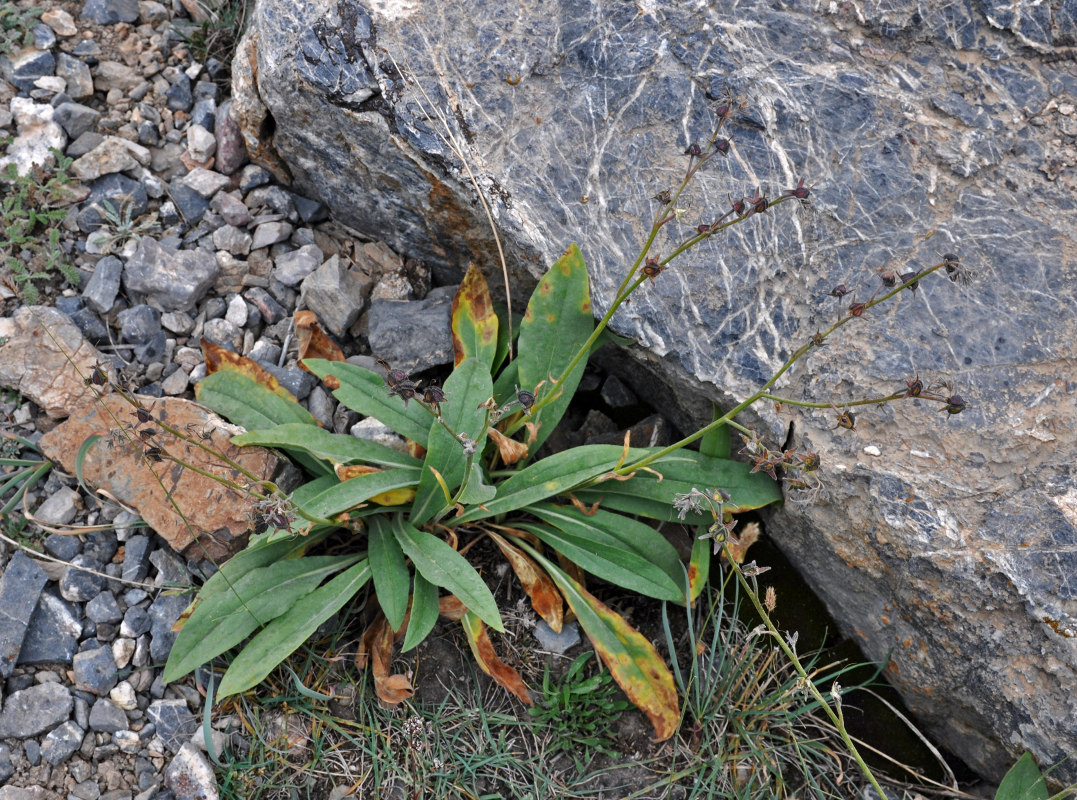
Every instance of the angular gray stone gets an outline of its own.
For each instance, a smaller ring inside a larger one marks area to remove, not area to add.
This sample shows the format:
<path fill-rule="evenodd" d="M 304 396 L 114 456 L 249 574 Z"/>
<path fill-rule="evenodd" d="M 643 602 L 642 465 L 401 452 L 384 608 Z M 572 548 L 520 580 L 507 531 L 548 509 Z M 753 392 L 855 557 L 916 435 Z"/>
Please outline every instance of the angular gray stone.
<path fill-rule="evenodd" d="M 20 550 L 13 555 L 0 576 L 0 678 L 6 678 L 10 676 L 19 656 L 32 615 L 48 577 L 38 563 L 27 556 Z"/>
<path fill-rule="evenodd" d="M 106 647 L 98 647 L 76 654 L 73 659 L 72 670 L 73 670 L 76 688 L 96 694 L 100 696 L 105 695 L 115 686 L 118 680 L 118 672 L 110 648 Z"/>
<path fill-rule="evenodd" d="M 22 665 L 47 664 L 70 664 L 77 649 L 79 638 L 83 632 L 81 608 L 76 604 L 65 601 L 54 587 L 49 587 L 40 596 L 29 623 L 19 656 L 18 663 Z"/>
<path fill-rule="evenodd" d="M 149 613 L 151 620 L 151 634 L 150 655 L 155 662 L 164 663 L 170 652 L 177 633 L 172 631 L 172 627 L 188 604 L 188 599 L 183 596 L 175 595 L 161 595 L 152 604 L 149 609 Z"/>
<path fill-rule="evenodd" d="M 163 311 L 190 311 L 214 283 L 219 272 L 219 265 L 212 254 L 199 250 L 187 250 L 179 251 L 161 244 L 151 237 L 142 237 L 133 257 L 127 262 L 124 273 L 124 284 L 127 291 L 143 297 L 148 304 Z"/>
<path fill-rule="evenodd" d="M 326 329 L 341 338 L 361 314 L 365 305 L 365 295 L 370 291 L 371 279 L 367 275 L 342 263 L 338 255 L 334 255 L 302 281 L 301 297 L 307 308 L 315 313 Z"/>
<path fill-rule="evenodd" d="M 177 800 L 219 800 L 219 793 L 215 776 L 207 758 L 188 741 L 165 770 L 165 786 L 171 790 Z"/>
<path fill-rule="evenodd" d="M 85 133 L 92 130 L 101 115 L 98 111 L 82 104 L 73 102 L 65 102 L 55 108 L 53 117 L 56 122 L 60 124 L 71 139 L 76 139 Z"/>
<path fill-rule="evenodd" d="M 100 593 L 86 604 L 86 616 L 94 622 L 107 624 L 116 623 L 122 620 L 124 616 L 113 594 L 107 590 Z"/>
<path fill-rule="evenodd" d="M 298 249 L 282 254 L 276 258 L 273 273 L 273 277 L 281 283 L 287 286 L 294 286 L 299 284 L 322 264 L 323 253 L 317 245 L 306 245 Z M 269 240 L 274 237 L 267 236 L 263 237 L 261 246 L 268 246 Z M 267 223 L 274 225 L 284 224 L 290 230 L 286 223 Z M 262 225 L 256 230 L 259 231 L 266 226 Z"/>
<path fill-rule="evenodd" d="M 395 368 L 410 372 L 453 362 L 453 352 L 450 332 L 451 304 L 456 287 L 443 287 L 433 291 L 423 300 L 407 302 L 373 300 L 368 313 L 369 325 L 369 342 L 374 355 L 391 363 Z"/>
<path fill-rule="evenodd" d="M 147 709 L 146 713 L 149 720 L 156 725 L 157 734 L 168 748 L 173 752 L 178 752 L 198 729 L 198 719 L 189 709 L 185 701 L 177 700 L 157 700 L 151 703 Z"/>
<path fill-rule="evenodd" d="M 40 50 L 30 45 L 14 53 L 0 55 L 0 77 L 14 85 L 22 91 L 29 92 L 35 88 L 35 81 L 44 76 L 50 76 L 54 74 L 56 62 L 50 50 Z"/>
<path fill-rule="evenodd" d="M 121 576 L 125 581 L 143 581 L 148 573 L 148 558 L 150 547 L 150 538 L 142 534 L 135 534 L 126 539 Z"/>
<path fill-rule="evenodd" d="M 116 256 L 105 256 L 95 265 L 93 274 L 83 290 L 82 295 L 87 305 L 99 314 L 106 314 L 115 303 L 120 288 L 123 269 L 123 263 Z"/>
<path fill-rule="evenodd" d="M 73 521 L 81 505 L 81 501 L 78 492 L 66 487 L 62 487 L 45 499 L 35 511 L 35 516 L 46 524 L 59 525 L 66 525 Z"/>
<path fill-rule="evenodd" d="M 92 96 L 94 89 L 94 85 L 89 66 L 85 62 L 66 53 L 61 52 L 56 55 L 57 62 L 55 72 L 57 76 L 65 79 L 67 86 L 65 94 L 72 99 L 77 101 Z"/>
<path fill-rule="evenodd" d="M 273 221 L 260 224 L 255 229 L 251 248 L 256 250 L 287 241 L 292 234 L 293 228 L 289 223 L 281 221 Z M 315 245 L 308 245 L 309 248 Z"/>
<path fill-rule="evenodd" d="M 5 697 L 2 711 L 0 711 L 0 739 L 11 738 L 26 739 L 47 731 L 69 719 L 73 706 L 73 699 L 69 689 L 59 683 L 51 682 L 37 685 L 15 692 Z"/>
<path fill-rule="evenodd" d="M 67 721 L 50 732 L 45 738 L 41 747 L 42 758 L 54 766 L 64 762 L 80 748 L 85 731 L 73 721 Z"/>
<path fill-rule="evenodd" d="M 122 730 L 128 730 L 130 726 L 126 713 L 108 698 L 101 697 L 94 702 L 89 715 L 89 726 L 91 730 L 110 733 Z"/>
<path fill-rule="evenodd" d="M 787 504 L 770 514 L 768 532 L 807 575 L 841 625 L 877 661 L 892 653 L 891 678 L 915 714 L 956 754 L 997 781 L 1015 749 L 1029 748 L 1044 765 L 1077 751 L 1077 698 L 1072 691 L 1077 625 L 1077 412 L 1070 366 L 1077 358 L 1076 278 L 1070 255 L 1077 214 L 1072 179 L 1074 157 L 1059 99 L 1077 92 L 1067 60 L 1077 35 L 1075 14 L 1017 13 L 1005 2 L 930 5 L 909 0 L 800 14 L 763 0 L 742 3 L 732 21 L 723 8 L 659 0 L 646 4 L 532 6 L 436 0 L 412 11 L 356 1 L 260 2 L 240 51 L 233 103 L 251 150 L 277 172 L 291 171 L 295 191 L 324 200 L 339 221 L 430 263 L 444 279 L 470 262 L 497 264 L 493 240 L 463 164 L 433 119 L 444 118 L 491 205 L 517 296 L 572 242 L 579 242 L 590 268 L 592 306 L 604 313 L 658 210 L 653 197 L 685 172 L 685 146 L 711 136 L 715 105 L 729 90 L 747 100 L 722 133 L 734 141 L 731 158 L 711 160 L 684 197 L 685 221 L 665 226 L 654 254 L 665 254 L 695 226 L 722 217 L 733 198 L 815 184 L 809 208 L 790 201 L 746 220 L 680 258 L 617 312 L 613 328 L 648 349 L 638 355 L 668 387 L 663 413 L 686 431 L 709 419 L 711 399 L 727 408 L 759 388 L 814 332 L 834 324 L 837 309 L 826 293 L 844 281 L 863 302 L 880 287 L 880 267 L 905 272 L 939 263 L 937 253 L 957 252 L 977 275 L 968 287 L 936 275 L 840 331 L 842 343 L 811 353 L 783 377 L 779 391 L 828 402 L 903 389 L 916 375 L 935 385 L 951 380 L 970 408 L 954 418 L 919 400 L 863 411 L 856 430 L 836 429 L 830 409 L 796 413 L 796 448 L 821 452 L 824 502 Z M 791 418 L 762 407 L 740 419 L 773 442 L 784 442 Z M 1052 774 L 1062 783 L 1077 779 L 1072 758 Z M 957 70 L 950 67 L 971 50 L 991 56 Z M 259 140 L 257 126 L 272 116 L 272 141 Z M 868 443 L 884 454 L 866 461 Z"/>
<path fill-rule="evenodd" d="M 59 583 L 59 588 L 62 598 L 72 602 L 85 602 L 95 597 L 104 586 L 105 578 L 100 574 L 103 567 L 102 563 L 93 557 L 83 553 L 76 556 L 70 561 Z"/>
<path fill-rule="evenodd" d="M 108 25 L 123 22 L 132 23 L 139 20 L 139 9 L 137 0 L 86 0 L 80 15 L 82 21 L 102 25 Z"/>

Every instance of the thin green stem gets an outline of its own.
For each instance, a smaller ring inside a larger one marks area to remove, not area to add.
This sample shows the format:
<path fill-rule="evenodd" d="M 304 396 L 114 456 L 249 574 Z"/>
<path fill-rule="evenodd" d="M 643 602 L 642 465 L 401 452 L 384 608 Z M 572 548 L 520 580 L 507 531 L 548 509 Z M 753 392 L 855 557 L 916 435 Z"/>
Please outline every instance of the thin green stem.
<path fill-rule="evenodd" d="M 761 398 L 770 400 L 787 405 L 809 408 L 840 408 L 879 404 L 902 399 L 909 395 L 905 392 L 897 392 L 886 396 L 851 400 L 842 400 L 834 402 L 812 402 L 794 399 L 768 393 L 762 394 Z M 927 399 L 936 399 L 932 397 Z"/>
<path fill-rule="evenodd" d="M 866 763 L 846 729 L 841 712 L 840 699 L 835 697 L 836 712 L 827 701 L 814 683 L 801 663 L 795 651 L 787 642 L 775 624 L 733 555 L 728 549 L 728 541 L 723 546 L 726 550 L 727 561 L 736 574 L 738 581 L 745 590 L 753 606 L 776 643 L 789 660 L 800 677 L 802 684 L 813 697 L 834 724 L 849 752 L 863 774 L 881 798 L 886 796 L 870 768 Z"/>

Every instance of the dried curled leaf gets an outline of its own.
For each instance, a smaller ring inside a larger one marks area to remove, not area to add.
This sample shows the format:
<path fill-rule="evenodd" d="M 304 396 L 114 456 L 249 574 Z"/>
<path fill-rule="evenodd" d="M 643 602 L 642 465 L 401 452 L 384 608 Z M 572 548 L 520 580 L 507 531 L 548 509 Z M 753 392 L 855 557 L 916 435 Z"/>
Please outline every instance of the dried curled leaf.
<path fill-rule="evenodd" d="M 501 458 L 505 465 L 510 465 L 514 464 L 528 456 L 528 446 L 506 436 L 495 428 L 491 428 L 488 432 L 489 437 L 497 444 Z"/>
<path fill-rule="evenodd" d="M 390 674 L 394 636 L 393 632 L 384 614 L 379 613 L 377 617 L 362 635 L 356 657 L 356 666 L 362 670 L 369 663 L 372 669 L 376 693 L 383 702 L 389 705 L 396 705 L 411 697 L 415 691 L 407 676 L 400 674 Z"/>
<path fill-rule="evenodd" d="M 319 324 L 316 315 L 310 310 L 301 310 L 294 313 L 293 322 L 295 327 L 299 361 L 300 367 L 309 371 L 303 364 L 303 360 L 307 358 L 318 358 L 333 361 L 344 361 L 345 357 L 341 350 L 324 331 Z"/>

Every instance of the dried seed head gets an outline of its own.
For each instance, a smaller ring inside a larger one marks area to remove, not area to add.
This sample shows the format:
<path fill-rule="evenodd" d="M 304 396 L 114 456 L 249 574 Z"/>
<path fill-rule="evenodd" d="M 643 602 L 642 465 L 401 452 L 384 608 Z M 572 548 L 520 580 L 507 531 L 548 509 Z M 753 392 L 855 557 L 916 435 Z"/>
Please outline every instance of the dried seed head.
<path fill-rule="evenodd" d="M 655 200 L 664 205 L 668 205 L 671 201 L 671 193 L 669 189 L 664 189 L 657 193 L 653 198 Z"/>
<path fill-rule="evenodd" d="M 531 392 L 524 389 L 520 389 L 517 385 L 516 390 L 516 394 L 517 400 L 522 408 L 529 417 L 530 415 L 530 411 L 536 400 L 535 395 Z"/>
<path fill-rule="evenodd" d="M 946 404 L 942 410 L 946 412 L 949 415 L 955 415 L 960 413 L 967 409 L 967 404 L 958 394 L 952 394 L 945 399 Z"/>
<path fill-rule="evenodd" d="M 840 299 L 846 295 L 851 293 L 851 291 L 843 282 L 832 289 L 828 294 L 833 297 Z"/>
<path fill-rule="evenodd" d="M 395 388 L 398 384 L 410 382 L 408 374 L 401 370 L 395 370 L 385 361 L 379 358 L 375 361 L 381 367 L 386 370 L 385 381 L 390 388 Z"/>
<path fill-rule="evenodd" d="M 908 287 L 911 291 L 915 292 L 918 287 L 918 277 L 922 270 L 917 270 L 915 271 L 901 274 L 900 278 L 903 285 Z"/>
<path fill-rule="evenodd" d="M 731 143 L 727 138 L 719 137 L 714 140 L 713 144 L 714 150 L 723 156 L 727 156 L 730 150 Z"/>
<path fill-rule="evenodd" d="M 703 152 L 702 149 L 697 142 L 692 142 L 683 153 L 693 157 L 697 157 L 701 156 Z"/>
<path fill-rule="evenodd" d="M 653 283 L 654 278 L 667 268 L 665 265 L 661 265 L 657 257 L 646 257 L 645 264 L 641 269 L 641 273 Z"/>

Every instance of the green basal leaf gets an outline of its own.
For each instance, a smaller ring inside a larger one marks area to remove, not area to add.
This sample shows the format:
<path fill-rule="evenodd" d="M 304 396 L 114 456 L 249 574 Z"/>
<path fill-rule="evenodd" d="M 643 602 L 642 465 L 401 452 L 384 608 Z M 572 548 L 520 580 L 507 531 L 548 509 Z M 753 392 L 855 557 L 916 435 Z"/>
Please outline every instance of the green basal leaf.
<path fill-rule="evenodd" d="M 411 560 L 417 571 L 435 586 L 443 587 L 456 596 L 472 611 L 495 630 L 503 632 L 504 628 L 495 599 L 483 580 L 472 566 L 450 546 L 432 534 L 417 529 L 404 520 L 403 516 L 398 514 L 393 519 L 393 531 L 404 552 Z"/>
<path fill-rule="evenodd" d="M 729 511 L 745 511 L 759 508 L 782 500 L 780 485 L 762 472 L 752 473 L 750 465 L 731 460 L 710 458 L 692 451 L 680 450 L 650 465 L 649 470 L 639 470 L 631 479 L 623 481 L 610 480 L 575 492 L 577 499 L 587 504 L 601 500 L 601 507 L 667 521 L 674 518 L 673 503 L 675 495 L 688 493 L 693 487 L 703 491 L 719 487 L 730 494 L 731 499 L 727 506 Z M 685 519 L 691 524 L 704 521 L 699 515 L 692 515 Z"/>
<path fill-rule="evenodd" d="M 422 525 L 447 507 L 443 491 L 432 471 L 437 471 L 451 492 L 461 485 L 466 471 L 467 462 L 461 442 L 455 439 L 444 426 L 434 421 L 428 435 L 428 448 L 417 493 L 412 505 L 409 518 L 413 525 Z M 443 419 L 454 432 L 467 434 L 475 443 L 476 452 L 481 453 L 486 441 L 484 426 L 486 411 L 480 407 L 492 394 L 492 385 L 488 366 L 477 360 L 469 358 L 462 362 L 445 382 L 446 402 L 442 404 Z"/>
<path fill-rule="evenodd" d="M 520 542 L 522 546 L 545 568 L 560 590 L 606 666 L 630 700 L 648 716 L 655 730 L 657 741 L 667 739 L 675 733 L 681 718 L 679 701 L 672 674 L 652 644 L 621 617 L 590 594 L 564 572 L 526 543 Z"/>
<path fill-rule="evenodd" d="M 623 588 L 643 595 L 673 602 L 683 602 L 684 590 L 659 567 L 649 562 L 637 553 L 619 547 L 619 540 L 602 531 L 594 530 L 583 532 L 576 529 L 562 530 L 553 526 L 520 522 L 516 527 L 529 531 L 551 548 L 569 559 L 588 572 Z"/>
<path fill-rule="evenodd" d="M 343 362 L 320 359 L 304 359 L 303 365 L 324 381 L 329 376 L 334 376 L 339 382 L 339 388 L 333 390 L 334 397 L 348 408 L 363 415 L 373 417 L 403 436 L 425 445 L 430 428 L 430 414 L 413 401 L 405 408 L 402 398 L 391 396 L 382 376 L 363 368 Z"/>
<path fill-rule="evenodd" d="M 528 506 L 526 510 L 565 532 L 573 534 L 584 540 L 593 539 L 595 552 L 601 552 L 596 537 L 602 536 L 610 549 L 635 553 L 644 561 L 664 573 L 669 580 L 669 585 L 676 590 L 678 599 L 684 599 L 684 567 L 675 549 L 659 531 L 647 524 L 612 512 L 597 509 L 592 513 L 586 513 L 575 507 L 544 502 Z"/>
<path fill-rule="evenodd" d="M 378 601 L 393 631 L 399 631 L 403 623 L 408 603 L 410 576 L 403 552 L 392 531 L 389 520 L 383 515 L 376 515 L 369 518 L 369 535 L 368 556 Z"/>
<path fill-rule="evenodd" d="M 225 369 L 208 375 L 196 385 L 196 397 L 199 402 L 221 415 L 233 423 L 249 430 L 264 429 L 291 423 L 319 427 L 309 412 L 294 400 L 281 396 L 247 375 L 230 369 Z M 305 469 L 317 475 L 325 474 L 327 470 L 326 464 L 300 453 L 296 459 Z"/>
<path fill-rule="evenodd" d="M 279 448 L 290 451 L 302 451 L 313 457 L 339 464 L 360 463 L 392 467 L 418 467 L 422 463 L 413 457 L 372 441 L 357 438 L 348 434 L 336 434 L 319 427 L 294 423 L 288 423 L 265 430 L 255 430 L 233 437 L 231 442 L 239 446 L 256 445 Z"/>
<path fill-rule="evenodd" d="M 252 571 L 280 561 L 299 557 L 311 546 L 325 538 L 328 530 L 323 530 L 306 537 L 295 537 L 273 540 L 268 532 L 252 537 L 247 547 L 224 564 L 206 582 L 198 593 L 198 598 L 203 601 L 223 592 L 230 592 L 237 581 Z"/>
<path fill-rule="evenodd" d="M 220 685 L 219 698 L 245 691 L 263 680 L 270 671 L 299 647 L 315 630 L 348 602 L 370 578 L 370 564 L 364 559 L 343 573 L 293 604 L 289 611 L 275 619 L 250 641 L 229 667 Z"/>
<path fill-rule="evenodd" d="M 232 422 L 249 430 L 262 429 L 288 423 L 302 423 L 316 427 L 317 423 L 305 408 L 295 401 L 283 397 L 246 375 L 232 370 L 220 370 L 205 377 L 195 388 L 198 401 Z"/>
<path fill-rule="evenodd" d="M 574 243 L 544 275 L 531 297 L 520 329 L 517 360 L 520 387 L 534 392 L 540 400 L 555 389 L 550 382 L 558 378 L 591 334 L 595 325 L 589 297 L 589 283 L 584 258 Z M 558 397 L 534 414 L 532 420 L 538 426 L 537 441 L 531 446 L 534 453 L 552 432 L 564 414 L 583 374 L 586 359 L 582 359 L 557 389 Z M 545 380 L 541 389 L 535 389 Z"/>
<path fill-rule="evenodd" d="M 357 560 L 355 556 L 324 556 L 286 560 L 251 570 L 223 590 L 202 598 L 180 632 L 170 654 L 165 668 L 166 682 L 174 681 L 238 644 L 260 626 L 287 612 L 298 600 L 311 592 L 328 576 L 345 568 Z"/>
<path fill-rule="evenodd" d="M 611 445 L 588 445 L 556 453 L 528 466 L 497 486 L 497 496 L 482 508 L 472 508 L 459 517 L 448 520 L 447 524 L 458 524 L 497 515 L 522 508 L 530 504 L 562 493 L 581 483 L 604 473 L 615 467 L 622 454 L 622 448 Z"/>
<path fill-rule="evenodd" d="M 1044 776 L 1030 753 L 1025 752 L 1005 775 L 995 795 L 995 800 L 1048 800 L 1049 795 Z"/>
<path fill-rule="evenodd" d="M 352 509 L 376 496 L 394 490 L 414 487 L 418 484 L 420 471 L 417 467 L 389 469 L 355 477 L 343 482 L 325 482 L 325 488 L 312 496 L 307 497 L 299 506 L 313 516 L 324 518 Z"/>
<path fill-rule="evenodd" d="M 407 652 L 422 642 L 432 630 L 438 619 L 439 613 L 439 607 L 437 587 L 424 578 L 421 573 L 415 572 L 413 576 L 413 588 L 411 604 L 411 613 L 401 652 Z"/>
<path fill-rule="evenodd" d="M 467 506 L 486 503 L 496 495 L 496 487 L 486 484 L 482 469 L 478 463 L 473 462 L 470 468 L 468 480 L 465 489 L 459 496 L 459 502 Z"/>

